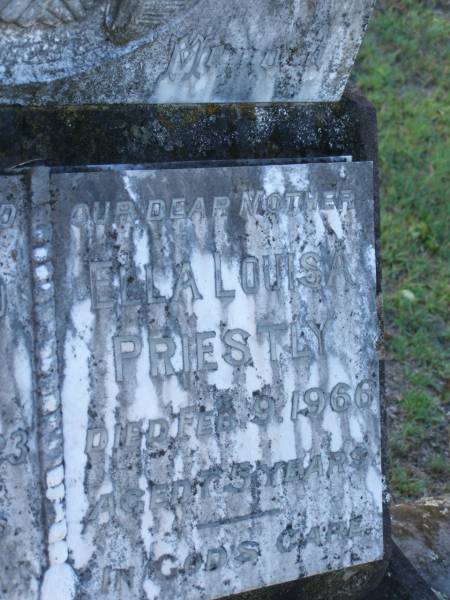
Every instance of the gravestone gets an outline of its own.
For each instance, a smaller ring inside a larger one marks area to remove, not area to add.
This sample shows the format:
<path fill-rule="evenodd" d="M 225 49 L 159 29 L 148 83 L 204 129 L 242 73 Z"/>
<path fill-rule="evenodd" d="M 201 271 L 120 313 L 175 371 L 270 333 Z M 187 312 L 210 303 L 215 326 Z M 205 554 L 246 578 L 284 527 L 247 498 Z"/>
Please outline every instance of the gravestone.
<path fill-rule="evenodd" d="M 1 6 L 0 139 L 0 269 L 0 326 L 6 359 L 1 368 L 1 514 L 9 558 L 0 560 L 2 593 L 11 600 L 25 597 L 66 600 L 100 598 L 167 600 L 175 597 L 210 600 L 238 595 L 247 598 L 357 598 L 375 586 L 384 571 L 389 538 L 384 488 L 382 382 L 379 355 L 379 268 L 375 113 L 363 99 L 349 91 L 341 98 L 373 2 L 232 2 L 96 2 L 19 2 Z M 240 105 L 164 105 L 168 102 L 248 102 Z"/>
<path fill-rule="evenodd" d="M 45 103 L 78 104 L 217 102 L 325 101 L 338 100 L 342 94 L 372 8 L 375 0 L 230 0 L 220 3 L 213 0 L 108 0 L 96 2 L 89 0 L 16 0 L 0 4 L 0 98 L 1 102 L 27 104 Z"/>

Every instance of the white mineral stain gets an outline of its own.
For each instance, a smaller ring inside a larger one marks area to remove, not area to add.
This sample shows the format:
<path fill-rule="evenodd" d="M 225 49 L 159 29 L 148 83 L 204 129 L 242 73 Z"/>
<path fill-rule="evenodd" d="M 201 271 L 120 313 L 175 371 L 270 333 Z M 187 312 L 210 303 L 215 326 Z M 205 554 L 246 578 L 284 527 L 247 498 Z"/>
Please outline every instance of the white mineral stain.
<path fill-rule="evenodd" d="M 344 238 L 344 234 L 342 226 L 341 217 L 336 207 L 326 210 L 321 211 L 322 215 L 324 219 L 328 224 L 331 228 L 336 236 L 337 239 L 340 240 Z"/>
<path fill-rule="evenodd" d="M 277 193 L 281 195 L 285 193 L 285 179 L 283 169 L 278 166 L 268 166 L 264 171 L 263 184 L 265 193 L 268 195 Z"/>
<path fill-rule="evenodd" d="M 74 600 L 76 592 L 77 579 L 73 569 L 66 563 L 51 566 L 45 573 L 42 585 L 40 599 L 43 600 L 55 600 L 56 597 L 59 600 Z"/>
<path fill-rule="evenodd" d="M 233 367 L 225 362 L 222 357 L 223 351 L 223 346 L 220 337 L 220 330 L 218 327 L 218 316 L 222 311 L 222 306 L 220 301 L 216 296 L 215 291 L 214 262 L 212 254 L 202 254 L 198 252 L 193 252 L 191 256 L 191 263 L 196 279 L 199 290 L 204 299 L 194 302 L 193 311 L 197 317 L 198 321 L 197 328 L 198 332 L 215 332 L 215 337 L 205 340 L 205 346 L 210 343 L 213 349 L 212 354 L 206 354 L 205 357 L 206 362 L 220 364 L 220 368 L 208 371 L 208 383 L 215 386 L 220 390 L 229 389 L 233 383 Z"/>
<path fill-rule="evenodd" d="M 343 439 L 341 425 L 341 416 L 337 413 L 333 411 L 329 408 L 325 408 L 322 424 L 323 430 L 329 432 L 331 435 L 331 443 L 330 448 L 332 452 L 336 452 L 342 448 Z"/>
<path fill-rule="evenodd" d="M 248 423 L 245 429 L 246 430 L 233 432 L 230 436 L 232 454 L 236 463 L 242 460 L 244 456 L 246 461 L 255 462 L 263 457 L 260 446 L 260 440 L 259 436 L 260 432 L 259 426 L 255 423 Z"/>
<path fill-rule="evenodd" d="M 366 486 L 368 490 L 371 494 L 373 498 L 374 504 L 380 514 L 382 511 L 382 480 L 380 474 L 380 472 L 371 465 L 368 469 L 366 479 Z"/>
<path fill-rule="evenodd" d="M 127 408 L 127 416 L 130 421 L 138 421 L 141 419 L 158 419 L 161 415 L 158 405 L 157 394 L 152 380 L 149 373 L 149 346 L 147 332 L 142 329 L 140 337 L 142 345 L 142 349 L 140 354 L 136 360 L 136 384 L 133 391 L 134 399 Z M 170 394 L 171 398 L 177 394 Z"/>
<path fill-rule="evenodd" d="M 88 363 L 90 356 L 90 345 L 94 318 L 90 308 L 90 300 L 85 300 L 74 305 L 71 313 L 71 317 L 75 330 L 68 332 L 65 344 L 64 355 L 65 364 L 64 377 L 61 395 L 62 399 L 66 480 L 68 536 L 68 542 L 76 568 L 83 568 L 91 558 L 94 547 L 91 540 L 86 539 L 82 534 L 83 526 L 82 522 L 87 512 L 89 505 L 84 486 L 84 480 L 87 458 L 85 452 L 90 392 Z"/>
<path fill-rule="evenodd" d="M 148 234 L 146 230 L 140 230 L 134 227 L 133 232 L 133 239 L 135 251 L 134 250 L 133 259 L 134 263 L 138 271 L 140 279 L 145 281 L 145 266 L 150 264 L 150 254 Z"/>
<path fill-rule="evenodd" d="M 31 426 L 33 419 L 33 409 L 31 400 L 32 396 L 32 370 L 31 359 L 23 338 L 20 337 L 14 351 L 14 380 L 19 392 L 21 405 L 23 406 L 24 416 L 26 423 Z"/>
<path fill-rule="evenodd" d="M 360 443 L 363 441 L 364 437 L 364 432 L 359 422 L 359 420 L 356 416 L 352 416 L 349 420 L 351 436 L 354 441 Z"/>
<path fill-rule="evenodd" d="M 161 592 L 161 588 L 153 581 L 149 579 L 144 580 L 143 588 L 145 593 L 147 597 L 147 600 L 159 600 L 159 595 Z"/>
<path fill-rule="evenodd" d="M 139 489 L 144 492 L 142 499 L 144 503 L 144 509 L 141 516 L 141 538 L 143 542 L 147 559 L 150 559 L 151 545 L 154 537 L 152 532 L 154 525 L 154 520 L 152 511 L 150 509 L 150 495 L 148 482 L 145 476 L 141 475 L 139 478 Z M 142 443 L 142 450 L 144 453 L 146 449 L 145 438 L 144 436 Z"/>
<path fill-rule="evenodd" d="M 110 322 L 104 331 L 105 350 L 104 357 L 106 371 L 104 380 L 105 392 L 105 403 L 103 411 L 105 427 L 108 432 L 108 443 L 106 449 L 107 462 L 111 460 L 114 442 L 114 427 L 116 423 L 115 413 L 118 402 L 119 387 L 115 378 L 115 365 L 114 360 L 113 337 L 115 333 L 114 323 Z M 109 469 L 105 468 L 105 476 L 109 477 Z"/>
<path fill-rule="evenodd" d="M 163 382 L 162 395 L 163 401 L 165 406 L 171 408 L 174 413 L 176 413 L 181 409 L 188 406 L 192 403 L 192 399 L 186 390 L 181 386 L 177 377 L 175 375 L 164 378 Z M 157 410 L 152 414 L 157 414 Z"/>
<path fill-rule="evenodd" d="M 83 265 L 82 260 L 79 259 L 82 255 L 81 231 L 81 227 L 75 225 L 71 225 L 71 240 L 73 245 L 72 260 L 72 272 L 74 277 L 78 277 L 82 274 Z"/>

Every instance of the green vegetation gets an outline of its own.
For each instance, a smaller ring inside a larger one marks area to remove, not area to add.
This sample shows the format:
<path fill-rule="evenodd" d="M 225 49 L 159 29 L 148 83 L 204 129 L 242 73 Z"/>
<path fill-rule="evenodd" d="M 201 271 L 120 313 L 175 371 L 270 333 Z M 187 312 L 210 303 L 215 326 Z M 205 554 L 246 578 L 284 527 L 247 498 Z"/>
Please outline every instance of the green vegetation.
<path fill-rule="evenodd" d="M 425 494 L 450 492 L 450 340 L 449 317 L 450 281 L 450 150 L 448 139 L 450 120 L 450 23 L 447 0 L 380 0 L 360 54 L 356 71 L 357 83 L 377 108 L 379 117 L 383 272 L 386 328 L 387 388 L 390 422 L 391 481 L 395 500 L 403 500 Z"/>

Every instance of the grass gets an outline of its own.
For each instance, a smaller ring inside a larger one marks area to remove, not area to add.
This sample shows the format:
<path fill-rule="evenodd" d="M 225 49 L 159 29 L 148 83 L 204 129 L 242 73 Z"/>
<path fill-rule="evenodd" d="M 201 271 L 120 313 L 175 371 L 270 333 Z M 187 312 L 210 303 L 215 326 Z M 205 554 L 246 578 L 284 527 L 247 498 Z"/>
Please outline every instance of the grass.
<path fill-rule="evenodd" d="M 450 224 L 450 149 L 448 137 L 450 121 L 450 25 L 447 1 L 419 0 L 380 0 L 360 54 L 356 70 L 356 82 L 378 109 L 380 138 L 383 272 L 386 327 L 387 387 L 390 421 L 391 482 L 395 500 L 405 500 L 428 494 L 450 492 L 450 450 L 449 446 L 450 388 L 450 337 L 449 324 L 450 268 L 449 236 Z"/>

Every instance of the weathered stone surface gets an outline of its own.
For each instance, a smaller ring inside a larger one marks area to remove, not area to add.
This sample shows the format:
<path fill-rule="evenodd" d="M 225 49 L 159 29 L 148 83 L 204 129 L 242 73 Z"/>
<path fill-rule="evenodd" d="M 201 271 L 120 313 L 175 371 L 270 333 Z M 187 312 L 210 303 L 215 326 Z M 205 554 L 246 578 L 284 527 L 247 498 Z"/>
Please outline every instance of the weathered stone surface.
<path fill-rule="evenodd" d="M 26 182 L 22 176 L 0 177 L 0 423 L 0 535 L 1 545 L 0 572 L 0 598 L 11 600 L 20 600 L 37 597 L 44 556 L 38 452 L 36 407 L 33 396 L 33 338 L 31 326 L 31 275 L 29 265 L 29 253 Z"/>
<path fill-rule="evenodd" d="M 341 98 L 375 0 L 228 0 L 225 4 L 209 0 L 106 0 L 102 2 L 87 0 L 16 0 L 0 4 L 0 103 L 43 104 L 242 102 L 297 101 L 335 101 Z"/>
<path fill-rule="evenodd" d="M 353 89 L 347 89 L 343 99 L 336 103 L 241 105 L 206 105 L 180 106 L 152 105 L 78 107 L 50 107 L 44 108 L 0 106 L 0 168 L 8 168 L 31 161 L 44 161 L 49 166 L 76 166 L 82 164 L 146 164 L 150 161 L 157 163 L 165 162 L 289 158 L 352 156 L 354 161 L 370 160 L 377 164 L 377 141 L 375 108 Z"/>
<path fill-rule="evenodd" d="M 82 172 L 53 174 L 55 277 L 65 451 L 69 560 L 78 574 L 80 599 L 110 596 L 119 589 L 125 598 L 215 598 L 382 559 L 383 553 L 375 251 L 372 164 L 332 164 Z"/>
<path fill-rule="evenodd" d="M 441 600 L 450 600 L 450 495 L 436 498 L 425 498 L 411 505 L 398 505 L 392 508 L 393 536 L 398 545 L 420 574 L 427 582 Z"/>
<path fill-rule="evenodd" d="M 391 545 L 392 550 L 388 567 L 382 580 L 376 589 L 367 594 L 361 595 L 361 599 L 366 600 L 440 600 L 396 544 L 393 541 Z"/>

